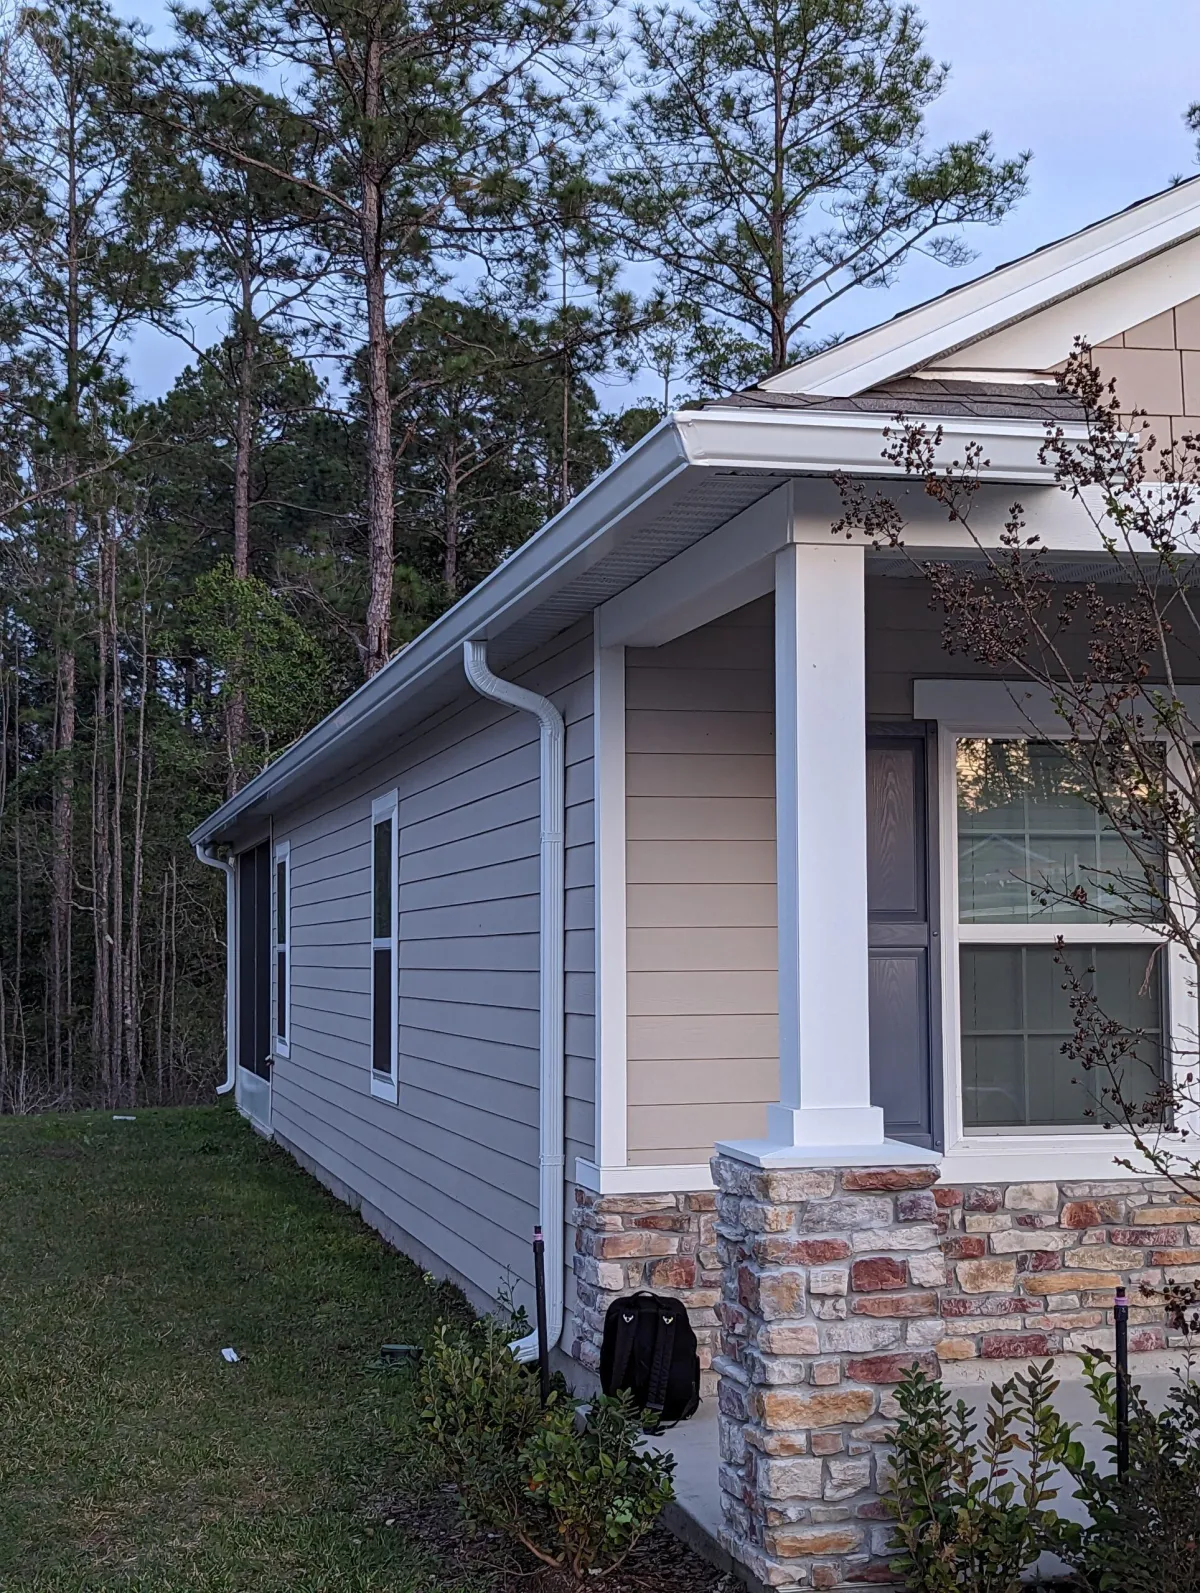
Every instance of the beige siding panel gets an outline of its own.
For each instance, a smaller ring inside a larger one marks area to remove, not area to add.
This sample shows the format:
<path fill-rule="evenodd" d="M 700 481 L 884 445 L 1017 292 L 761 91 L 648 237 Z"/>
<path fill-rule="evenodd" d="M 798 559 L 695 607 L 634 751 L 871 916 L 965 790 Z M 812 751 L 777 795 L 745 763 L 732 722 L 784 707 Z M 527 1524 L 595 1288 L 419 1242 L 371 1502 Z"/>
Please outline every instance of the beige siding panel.
<path fill-rule="evenodd" d="M 1167 310 L 1127 330 L 1123 335 L 1124 348 L 1172 349 L 1177 347 L 1174 311 Z"/>
<path fill-rule="evenodd" d="M 645 1061 L 759 1058 L 778 1056 L 778 1014 L 754 1015 L 737 1014 L 670 1016 L 649 1015 L 631 1018 L 628 1027 L 630 1057 Z"/>
<path fill-rule="evenodd" d="M 630 927 L 628 934 L 629 963 L 644 972 L 773 970 L 777 959 L 777 936 L 774 928 L 746 927 L 737 936 L 730 936 L 725 929 L 687 924 L 672 924 L 669 928 L 652 930 Z"/>
<path fill-rule="evenodd" d="M 626 656 L 627 803 L 628 1123 L 630 1159 L 637 1164 L 707 1161 L 717 1138 L 763 1130 L 766 1102 L 778 1096 L 772 607 L 768 598 L 656 649 L 630 649 Z"/>
<path fill-rule="evenodd" d="M 654 1016 L 673 1017 L 724 1016 L 757 1014 L 774 1015 L 777 1009 L 777 971 L 774 967 L 766 971 L 635 971 L 628 974 L 628 1010 L 631 1018 Z"/>
<path fill-rule="evenodd" d="M 754 756 L 763 754 L 763 748 L 774 749 L 774 712 L 750 711 L 693 713 L 648 709 L 628 711 L 626 720 L 627 754 L 632 757 L 637 755 L 688 754 Z"/>
<path fill-rule="evenodd" d="M 375 764 L 348 772 L 337 787 L 275 821 L 276 838 L 291 841 L 293 896 L 293 1032 L 290 1055 L 275 1066 L 275 1119 L 285 1140 L 482 1291 L 494 1297 L 508 1267 L 526 1300 L 531 1279 L 529 1235 L 536 1216 L 538 1092 L 538 742 L 533 718 L 484 701 L 465 687 L 458 703 L 406 736 Z M 594 920 L 592 806 L 592 640 L 583 624 L 504 674 L 553 697 L 567 724 L 567 902 L 568 942 L 566 1108 L 568 1166 L 593 1152 L 594 1024 L 591 953 Z M 400 1101 L 395 1105 L 370 1095 L 370 812 L 372 799 L 394 788 L 400 795 Z"/>
<path fill-rule="evenodd" d="M 714 929 L 766 928 L 774 931 L 777 926 L 777 906 L 774 877 L 766 883 L 729 882 L 717 884 L 673 883 L 631 884 L 627 891 L 627 919 L 630 930 L 698 927 Z"/>
<path fill-rule="evenodd" d="M 650 841 L 700 841 L 711 842 L 749 841 L 766 843 L 773 855 L 775 840 L 775 805 L 773 799 L 748 797 L 635 797 L 627 799 L 627 834 L 629 842 Z"/>
<path fill-rule="evenodd" d="M 775 847 L 773 842 L 732 840 L 670 841 L 659 840 L 652 842 L 630 841 L 627 852 L 629 881 L 632 885 L 647 884 L 674 885 L 685 882 L 703 882 L 707 884 L 775 884 Z M 736 824 L 741 816 L 735 811 L 731 818 Z"/>
<path fill-rule="evenodd" d="M 772 1097 L 777 1081 L 777 1061 L 774 1057 L 758 1058 L 721 1058 L 644 1062 L 630 1082 L 630 1101 L 636 1105 L 671 1105 L 682 1100 L 698 1104 L 724 1105 L 729 1103 L 732 1083 L 736 1082 L 736 1099 L 741 1103 L 747 1095 Z"/>
<path fill-rule="evenodd" d="M 683 1099 L 671 1105 L 637 1107 L 631 1117 L 629 1148 L 630 1159 L 636 1166 L 655 1163 L 708 1162 L 717 1139 L 761 1138 L 765 1136 L 766 1104 L 741 1101 L 728 1102 L 715 1106 Z"/>
<path fill-rule="evenodd" d="M 751 801 L 769 800 L 773 809 L 774 797 L 763 798 L 761 792 L 770 788 L 773 780 L 773 758 L 769 753 L 742 751 L 728 755 L 705 746 L 697 751 L 679 749 L 653 754 L 630 754 L 627 759 L 627 795 L 632 799 L 673 799 L 677 808 L 688 800 L 741 797 Z"/>
<path fill-rule="evenodd" d="M 773 676 L 772 672 L 710 668 L 678 669 L 640 667 L 635 659 L 629 665 L 627 677 L 627 708 L 634 710 L 667 710 L 682 713 L 765 711 L 773 701 Z"/>

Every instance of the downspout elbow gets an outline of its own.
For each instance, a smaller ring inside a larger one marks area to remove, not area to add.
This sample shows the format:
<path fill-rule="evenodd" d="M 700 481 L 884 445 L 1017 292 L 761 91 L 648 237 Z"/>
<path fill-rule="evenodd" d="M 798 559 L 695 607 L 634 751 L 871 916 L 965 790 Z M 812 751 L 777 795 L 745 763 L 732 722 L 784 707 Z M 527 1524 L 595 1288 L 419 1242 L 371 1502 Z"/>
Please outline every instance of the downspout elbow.
<path fill-rule="evenodd" d="M 216 1087 L 216 1094 L 223 1097 L 234 1089 L 236 1081 L 236 1038 L 235 1033 L 236 1013 L 235 960 L 235 865 L 232 860 L 218 856 L 211 843 L 196 842 L 195 849 L 197 859 L 203 864 L 223 871 L 226 879 L 226 1000 L 225 1008 L 226 1072 L 224 1081 Z"/>
<path fill-rule="evenodd" d="M 548 1348 L 554 1349 L 562 1335 L 564 1318 L 565 1219 L 564 1204 L 565 1143 L 564 1111 L 565 965 L 565 726 L 560 712 L 548 698 L 496 676 L 488 665 L 486 640 L 464 642 L 464 668 L 468 681 L 481 696 L 534 715 L 539 723 L 540 781 L 539 1053 L 539 1218 L 546 1246 Z M 513 1343 L 513 1352 L 521 1361 L 533 1361 L 539 1352 L 535 1333 Z"/>

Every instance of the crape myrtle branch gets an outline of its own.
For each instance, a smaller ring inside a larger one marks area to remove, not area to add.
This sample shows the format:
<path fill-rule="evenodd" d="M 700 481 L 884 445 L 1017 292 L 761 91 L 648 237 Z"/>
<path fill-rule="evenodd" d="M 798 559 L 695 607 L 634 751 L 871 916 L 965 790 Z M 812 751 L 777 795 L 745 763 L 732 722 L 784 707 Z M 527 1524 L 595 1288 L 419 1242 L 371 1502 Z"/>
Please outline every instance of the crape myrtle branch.
<path fill-rule="evenodd" d="M 1035 739 L 1047 737 L 1031 703 L 1044 695 L 1062 726 L 1056 741 L 1073 793 L 1092 807 L 1123 845 L 1121 863 L 1086 871 L 1081 881 L 1027 879 L 1036 911 L 1062 905 L 1098 924 L 1153 925 L 1163 938 L 1149 953 L 1144 990 L 1172 955 L 1183 958 L 1193 992 L 1200 955 L 1200 840 L 1197 803 L 1200 730 L 1180 682 L 1200 675 L 1200 623 L 1195 600 L 1200 571 L 1200 438 L 1188 434 L 1160 447 L 1144 410 L 1123 410 L 1113 381 L 1104 378 L 1086 341 L 1079 339 L 1058 378 L 1059 396 L 1073 400 L 1082 428 L 1047 421 L 1039 458 L 1052 467 L 1054 484 L 1093 529 L 1096 561 L 1111 568 L 1083 579 L 1062 568 L 1014 501 L 1000 519 L 985 481 L 989 466 L 982 443 L 970 440 L 948 464 L 944 428 L 900 415 L 887 430 L 883 457 L 899 477 L 916 481 L 959 534 L 961 551 L 931 559 L 917 547 L 901 504 L 886 488 L 839 476 L 842 511 L 832 533 L 903 555 L 928 585 L 931 608 L 942 616 L 942 649 L 1013 682 L 1013 701 Z M 1147 1080 L 1147 1035 L 1106 1015 L 1094 988 L 1094 970 L 1072 964 L 1072 948 L 1059 941 L 1056 955 L 1070 1003 L 1073 1031 L 1062 1050 L 1090 1078 L 1097 1122 L 1127 1132 L 1137 1157 L 1117 1156 L 1119 1165 L 1163 1176 L 1188 1203 L 1200 1197 L 1200 1158 L 1194 1150 L 1200 1110 L 1193 1037 L 1164 1042 L 1169 1067 Z M 1165 1298 L 1175 1326 L 1200 1325 L 1200 1287 L 1169 1282 Z"/>

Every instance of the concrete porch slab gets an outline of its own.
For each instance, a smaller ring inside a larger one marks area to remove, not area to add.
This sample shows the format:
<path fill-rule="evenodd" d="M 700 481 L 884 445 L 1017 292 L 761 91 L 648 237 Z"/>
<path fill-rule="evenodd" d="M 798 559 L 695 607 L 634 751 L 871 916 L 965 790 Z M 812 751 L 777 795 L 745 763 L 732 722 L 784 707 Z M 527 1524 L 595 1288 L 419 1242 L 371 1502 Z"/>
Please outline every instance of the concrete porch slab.
<path fill-rule="evenodd" d="M 675 1458 L 675 1499 L 664 1514 L 664 1524 L 705 1559 L 721 1569 L 743 1575 L 719 1542 L 722 1514 L 718 1476 L 719 1457 L 717 1401 L 715 1395 L 704 1399 L 693 1417 L 660 1435 L 647 1435 L 646 1448 L 659 1452 L 670 1452 Z"/>

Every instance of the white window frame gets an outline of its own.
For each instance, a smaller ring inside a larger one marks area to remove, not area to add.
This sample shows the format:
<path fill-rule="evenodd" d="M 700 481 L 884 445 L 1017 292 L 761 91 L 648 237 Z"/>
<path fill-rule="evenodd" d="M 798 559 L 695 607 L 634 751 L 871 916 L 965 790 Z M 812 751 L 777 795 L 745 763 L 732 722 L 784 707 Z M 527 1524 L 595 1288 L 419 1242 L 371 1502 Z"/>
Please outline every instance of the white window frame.
<path fill-rule="evenodd" d="M 938 784 L 939 888 L 941 915 L 942 1062 L 945 1145 L 942 1178 L 1120 1178 L 1131 1175 L 1113 1165 L 1117 1155 L 1138 1159 L 1130 1135 L 1111 1129 L 1035 1132 L 966 1130 L 963 1120 L 960 973 L 960 945 L 1052 943 L 1061 937 L 1066 944 L 1163 944 L 1165 937 L 1159 925 L 1071 924 L 959 925 L 957 743 L 961 739 L 1067 740 L 1069 735 L 1044 694 L 1025 686 L 992 681 L 915 682 L 914 717 L 938 722 Z M 1182 948 L 1166 943 L 1164 1038 L 1179 1074 L 1190 1072 L 1198 1033 L 1197 991 Z"/>
<path fill-rule="evenodd" d="M 399 847 L 398 790 L 393 790 L 372 803 L 369 856 L 370 860 L 370 892 L 369 903 L 371 940 L 369 1017 L 371 1028 L 369 1046 L 370 1090 L 372 1097 L 394 1103 L 398 1101 L 399 1070 L 398 1001 L 398 869 Z M 391 1074 L 377 1072 L 374 1065 L 374 1035 L 376 951 L 390 951 L 390 1050 Z M 377 825 L 386 821 L 391 825 L 390 935 L 378 938 L 374 933 L 375 891 L 375 832 Z"/>
<path fill-rule="evenodd" d="M 292 938 L 291 933 L 293 886 L 290 859 L 290 842 L 285 840 L 275 843 L 273 854 L 272 885 L 273 910 L 272 1049 L 276 1057 L 289 1058 L 292 1033 Z M 284 910 L 281 916 L 278 882 L 281 862 L 285 869 L 285 895 Z M 279 987 L 279 966 L 280 952 L 284 959 L 284 976 L 282 993 Z M 279 1016 L 281 997 L 284 1020 L 284 1034 L 279 1034 Z"/>

